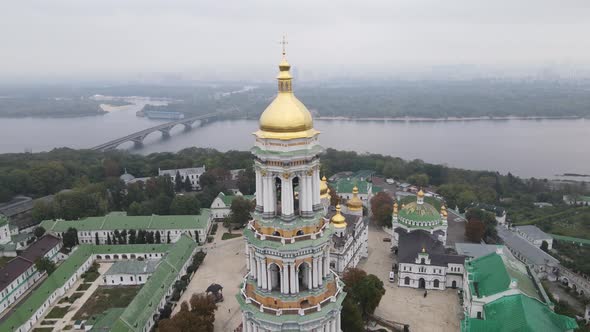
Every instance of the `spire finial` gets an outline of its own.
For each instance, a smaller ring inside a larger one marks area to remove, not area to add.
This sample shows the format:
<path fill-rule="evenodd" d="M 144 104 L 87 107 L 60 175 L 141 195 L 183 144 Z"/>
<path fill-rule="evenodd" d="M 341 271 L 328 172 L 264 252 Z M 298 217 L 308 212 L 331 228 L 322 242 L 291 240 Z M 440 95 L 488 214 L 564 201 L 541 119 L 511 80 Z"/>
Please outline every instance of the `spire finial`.
<path fill-rule="evenodd" d="M 286 55 L 286 46 L 288 43 L 286 39 L 286 34 L 283 34 L 282 40 L 283 41 L 279 42 L 282 46 L 282 54 L 284 58 Z"/>

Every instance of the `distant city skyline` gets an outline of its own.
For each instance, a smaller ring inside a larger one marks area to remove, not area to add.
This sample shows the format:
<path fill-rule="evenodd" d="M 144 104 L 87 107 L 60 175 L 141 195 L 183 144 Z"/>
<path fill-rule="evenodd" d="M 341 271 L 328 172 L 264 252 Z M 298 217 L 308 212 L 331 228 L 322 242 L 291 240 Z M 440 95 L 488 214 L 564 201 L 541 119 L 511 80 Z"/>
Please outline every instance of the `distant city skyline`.
<path fill-rule="evenodd" d="M 288 57 L 303 79 L 318 79 L 340 77 L 390 77 L 395 74 L 458 75 L 451 70 L 467 71 L 472 75 L 542 75 L 589 76 L 590 42 L 583 33 L 590 30 L 590 3 L 582 0 L 564 2 L 545 0 L 502 0 L 482 2 L 463 0 L 441 2 L 436 0 L 354 1 L 340 1 L 337 6 L 331 1 L 313 1 L 281 2 L 260 0 L 215 2 L 211 1 L 138 1 L 91 0 L 82 2 L 70 0 L 5 2 L 0 4 L 0 18 L 4 27 L 0 32 L 3 45 L 0 55 L 0 81 L 15 80 L 50 80 L 87 79 L 137 80 L 143 77 L 179 77 L 185 79 L 264 80 L 277 70 L 273 65 L 280 60 L 280 39 L 285 32 L 289 41 Z"/>

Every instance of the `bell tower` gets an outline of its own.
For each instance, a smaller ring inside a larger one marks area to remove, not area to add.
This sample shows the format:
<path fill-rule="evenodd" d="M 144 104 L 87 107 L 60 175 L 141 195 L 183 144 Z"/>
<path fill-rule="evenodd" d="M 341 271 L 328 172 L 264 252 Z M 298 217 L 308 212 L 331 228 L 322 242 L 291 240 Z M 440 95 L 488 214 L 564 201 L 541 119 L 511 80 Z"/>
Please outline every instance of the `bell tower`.
<path fill-rule="evenodd" d="M 256 191 L 256 210 L 244 233 L 248 272 L 245 277 L 237 298 L 241 306 L 243 331 L 248 332 L 285 331 L 340 331 L 340 313 L 344 297 L 343 284 L 329 266 L 330 252 L 330 237 L 334 231 L 334 226 L 325 217 L 320 195 L 320 162 L 319 155 L 322 151 L 318 138 L 319 132 L 313 128 L 311 113 L 293 94 L 292 79 L 283 41 L 283 56 L 279 66 L 277 95 L 260 117 L 260 129 L 254 133 L 255 143 L 251 151 L 255 157 Z"/>

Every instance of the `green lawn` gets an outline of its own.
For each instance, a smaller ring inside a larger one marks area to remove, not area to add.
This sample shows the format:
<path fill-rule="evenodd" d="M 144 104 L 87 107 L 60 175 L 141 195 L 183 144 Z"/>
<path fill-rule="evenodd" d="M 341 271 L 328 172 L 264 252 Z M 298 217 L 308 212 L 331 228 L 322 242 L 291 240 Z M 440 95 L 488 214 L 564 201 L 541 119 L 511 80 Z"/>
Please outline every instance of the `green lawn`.
<path fill-rule="evenodd" d="M 62 298 L 59 302 L 60 304 L 63 303 L 72 303 L 79 298 L 83 296 L 84 292 L 76 292 L 71 295 L 72 296 Z"/>
<path fill-rule="evenodd" d="M 102 313 L 110 308 L 123 308 L 128 306 L 129 304 L 137 294 L 141 287 L 139 286 L 122 286 L 118 287 L 104 286 L 100 286 L 90 297 L 74 316 L 73 319 L 86 319 L 94 315 Z"/>
<path fill-rule="evenodd" d="M 41 325 L 56 325 L 54 324 L 58 321 L 54 320 L 43 320 L 41 323 Z"/>
<path fill-rule="evenodd" d="M 14 257 L 0 257 L 0 268 L 4 267 L 10 260 L 14 259 Z"/>
<path fill-rule="evenodd" d="M 225 240 L 234 238 L 242 236 L 242 234 L 238 233 L 227 233 L 227 232 L 222 235 L 222 240 Z"/>
<path fill-rule="evenodd" d="M 55 307 L 49 312 L 45 318 L 48 319 L 63 318 L 68 311 L 70 307 L 71 306 L 66 306 L 68 307 Z"/>
<path fill-rule="evenodd" d="M 90 283 L 84 283 L 80 285 L 76 290 L 77 291 L 84 291 L 88 289 L 89 289 L 92 284 Z"/>
<path fill-rule="evenodd" d="M 90 283 L 96 280 L 100 275 L 98 272 L 92 271 L 90 272 L 86 272 L 83 277 L 85 283 Z"/>
<path fill-rule="evenodd" d="M 44 327 L 40 328 L 36 328 L 31 331 L 35 332 L 52 332 L 53 330 L 53 328 L 51 327 Z"/>

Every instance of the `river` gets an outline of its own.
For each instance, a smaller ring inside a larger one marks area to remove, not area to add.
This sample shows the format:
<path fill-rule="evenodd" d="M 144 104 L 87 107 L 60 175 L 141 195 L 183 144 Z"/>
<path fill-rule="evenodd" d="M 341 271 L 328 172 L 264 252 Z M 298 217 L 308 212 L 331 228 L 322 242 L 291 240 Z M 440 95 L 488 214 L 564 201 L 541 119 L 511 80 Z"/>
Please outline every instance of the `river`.
<path fill-rule="evenodd" d="M 584 119 L 545 120 L 501 120 L 416 122 L 324 120 L 315 120 L 315 127 L 322 132 L 320 140 L 324 147 L 397 156 L 408 160 L 418 158 L 428 162 L 469 169 L 497 170 L 503 173 L 511 172 L 524 177 L 553 178 L 562 173 L 590 174 L 590 120 Z M 72 118 L 0 118 L 0 153 L 32 151 L 46 151 L 56 147 L 88 148 L 122 136 L 162 123 L 162 121 L 136 117 L 135 113 L 148 101 L 143 100 L 134 105 L 119 107 L 103 116 Z M 173 129 L 171 138 L 164 140 L 159 132 L 150 134 L 144 142 L 144 147 L 132 151 L 143 154 L 164 151 L 176 151 L 191 146 L 215 148 L 222 151 L 250 149 L 253 142 L 252 132 L 257 129 L 257 120 L 235 120 L 214 122 L 187 132 L 183 132 L 183 126 L 178 126 Z M 133 148 L 132 143 L 125 143 L 121 148 Z"/>

